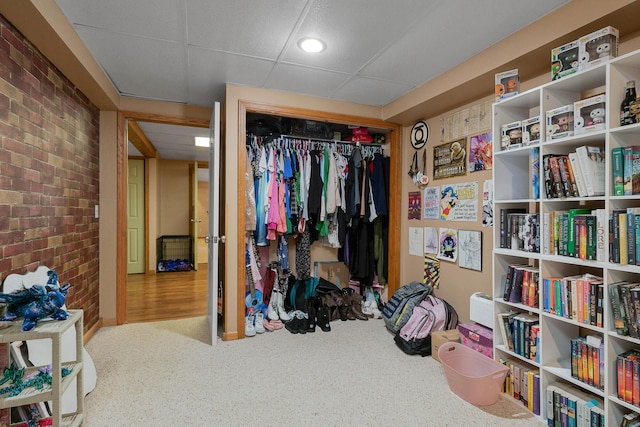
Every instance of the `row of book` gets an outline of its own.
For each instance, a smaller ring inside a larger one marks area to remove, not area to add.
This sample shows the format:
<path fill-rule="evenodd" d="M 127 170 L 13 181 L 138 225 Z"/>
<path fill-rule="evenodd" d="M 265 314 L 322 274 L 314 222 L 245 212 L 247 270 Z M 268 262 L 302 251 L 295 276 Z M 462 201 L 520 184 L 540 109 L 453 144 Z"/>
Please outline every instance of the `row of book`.
<path fill-rule="evenodd" d="M 584 337 L 577 337 L 571 338 L 571 376 L 576 379 L 601 390 L 604 390 L 604 344 L 601 337 L 592 335 L 588 335 Z"/>
<path fill-rule="evenodd" d="M 503 342 L 507 349 L 527 359 L 539 362 L 539 355 L 538 351 L 540 340 L 540 329 L 538 316 L 531 315 L 521 312 L 511 312 L 507 313 L 498 313 L 498 326 L 502 336 Z"/>
<path fill-rule="evenodd" d="M 623 265 L 640 265 L 640 208 L 629 208 L 625 209 L 614 209 L 609 216 L 609 261 L 615 263 Z"/>
<path fill-rule="evenodd" d="M 514 303 L 520 303 L 527 306 L 537 308 L 539 304 L 539 268 L 528 265 L 512 264 L 508 266 L 505 278 L 503 300 Z"/>
<path fill-rule="evenodd" d="M 543 214 L 542 237 L 542 254 L 574 257 L 586 260 L 592 260 L 605 261 L 605 224 L 607 218 L 605 209 L 582 209 L 577 208 L 559 211 L 551 211 Z"/>
<path fill-rule="evenodd" d="M 605 421 L 604 402 L 595 398 L 584 391 L 575 387 L 568 385 L 548 385 L 546 391 L 546 410 L 548 426 L 555 427 L 566 427 L 570 426 L 583 427 L 603 427 L 606 425 Z"/>
<path fill-rule="evenodd" d="M 531 367 L 517 361 L 500 359 L 501 363 L 509 368 L 501 391 L 519 401 L 530 411 L 536 415 L 540 415 L 540 375 L 538 369 L 531 369 Z"/>
<path fill-rule="evenodd" d="M 608 286 L 611 310 L 616 331 L 620 335 L 629 336 L 633 338 L 640 338 L 640 283 L 622 281 L 613 283 Z"/>
<path fill-rule="evenodd" d="M 640 406 L 640 350 L 629 350 L 618 355 L 616 363 L 617 397 L 625 402 L 636 406 Z"/>
<path fill-rule="evenodd" d="M 571 276 L 543 278 L 542 284 L 543 292 L 543 311 L 561 317 L 567 318 L 583 324 L 599 327 L 603 327 L 604 299 L 604 283 L 601 277 L 589 274 Z"/>
<path fill-rule="evenodd" d="M 621 427 L 640 427 L 640 414 L 635 412 L 630 412 L 632 413 L 628 413 L 623 416 L 623 420 L 620 426 Z"/>
<path fill-rule="evenodd" d="M 613 195 L 618 196 L 635 195 L 640 194 L 640 146 L 630 146 L 628 147 L 616 147 L 611 150 L 613 187 Z"/>
<path fill-rule="evenodd" d="M 567 154 L 545 154 L 542 158 L 543 172 L 545 193 L 547 198 L 581 197 L 601 196 L 605 194 L 605 158 L 604 153 L 598 146 L 582 146 L 576 148 L 575 152 Z"/>
<path fill-rule="evenodd" d="M 540 219 L 538 213 L 526 213 L 525 209 L 517 208 L 511 208 L 500 210 L 500 247 L 503 248 L 539 253 L 540 251 Z"/>

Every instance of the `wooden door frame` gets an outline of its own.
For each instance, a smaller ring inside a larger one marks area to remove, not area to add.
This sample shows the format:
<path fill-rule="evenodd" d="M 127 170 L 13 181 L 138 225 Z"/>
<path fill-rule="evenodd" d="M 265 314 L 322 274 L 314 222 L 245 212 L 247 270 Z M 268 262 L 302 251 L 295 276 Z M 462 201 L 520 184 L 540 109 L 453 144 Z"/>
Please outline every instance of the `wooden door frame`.
<path fill-rule="evenodd" d="M 127 257 L 126 252 L 127 234 L 127 214 L 126 210 L 127 204 L 127 162 L 128 158 L 127 149 L 127 130 L 126 121 L 130 119 L 141 121 L 194 127 L 209 128 L 209 119 L 198 119 L 128 111 L 119 111 L 117 121 L 117 181 L 116 246 L 117 250 L 116 259 L 116 325 L 123 325 L 126 321 L 126 311 L 127 303 L 126 299 L 127 281 Z M 148 214 L 145 214 L 145 230 L 148 230 Z M 145 249 L 148 254 L 148 239 L 145 235 Z M 145 180 L 149 179 L 145 174 Z M 149 182 L 145 181 L 145 187 Z"/>
<path fill-rule="evenodd" d="M 390 160 L 390 172 L 389 205 L 396 208 L 389 210 L 388 267 L 388 292 L 391 296 L 399 286 L 400 274 L 401 172 L 402 167 L 401 126 L 378 119 L 319 111 L 293 107 L 287 107 L 251 101 L 239 100 L 238 135 L 238 163 L 237 174 L 238 188 L 237 195 L 245 195 L 246 148 L 244 143 L 246 139 L 246 113 L 255 113 L 286 117 L 305 119 L 342 124 L 383 129 L 389 130 Z M 239 279 L 245 276 L 245 267 L 244 263 L 239 262 L 237 267 L 237 325 L 244 325 L 245 302 L 243 296 L 245 292 L 245 281 Z M 238 215 L 237 242 L 244 242 L 238 245 L 236 256 L 238 260 L 245 260 L 245 215 Z M 239 212 L 245 212 L 245 197 L 238 197 L 237 207 Z M 238 327 L 238 338 L 244 338 L 244 328 Z"/>

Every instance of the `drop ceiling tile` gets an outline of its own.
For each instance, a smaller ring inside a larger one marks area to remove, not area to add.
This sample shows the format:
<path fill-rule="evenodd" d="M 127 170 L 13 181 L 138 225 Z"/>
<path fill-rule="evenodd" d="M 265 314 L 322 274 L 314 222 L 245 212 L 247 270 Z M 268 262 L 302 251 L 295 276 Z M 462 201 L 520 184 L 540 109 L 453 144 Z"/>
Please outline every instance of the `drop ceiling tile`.
<path fill-rule="evenodd" d="M 189 73 L 189 102 L 198 105 L 213 106 L 212 101 L 223 101 L 226 83 L 245 85 L 257 87 L 263 87 L 266 79 L 276 62 L 244 56 L 218 52 L 194 47 L 190 47 L 188 51 Z"/>
<path fill-rule="evenodd" d="M 350 77 L 348 75 L 329 71 L 309 68 L 288 64 L 277 64 L 265 85 L 266 88 L 327 98 L 343 83 Z"/>
<path fill-rule="evenodd" d="M 114 0 L 56 0 L 56 2 L 71 23 L 98 28 L 107 29 L 111 31 L 160 39 L 183 42 L 184 37 L 184 11 L 182 0 L 153 0 L 153 4 L 148 1 Z"/>
<path fill-rule="evenodd" d="M 332 97 L 353 102 L 369 105 L 382 106 L 387 104 L 408 92 L 414 87 L 399 83 L 378 80 L 361 77 L 355 77 L 347 82 L 347 83 L 332 94 Z"/>
<path fill-rule="evenodd" d="M 195 136 L 209 137 L 209 130 L 205 128 L 200 128 L 165 124 L 144 122 L 137 122 L 140 127 L 147 137 L 152 143 L 163 159 L 208 161 L 208 149 L 201 147 L 195 147 Z"/>
<path fill-rule="evenodd" d="M 420 20 L 435 4 L 440 4 L 442 0 L 425 2 L 424 0 L 403 0 L 401 8 L 396 2 L 385 1 L 357 0 L 344 1 L 336 0 L 316 0 L 312 6 L 283 56 L 283 61 L 354 74 L 395 40 L 405 34 L 411 26 L 416 25 Z M 297 45 L 298 40 L 307 37 L 316 37 L 327 43 L 327 49 L 323 52 L 313 55 L 301 51 Z"/>
<path fill-rule="evenodd" d="M 109 76 L 120 93 L 131 96 L 179 102 L 186 102 L 187 94 L 187 78 L 185 54 L 181 44 L 172 43 L 139 37 L 135 37 L 112 33 L 87 27 L 78 27 L 77 31 L 91 52 Z"/>
<path fill-rule="evenodd" d="M 452 68 L 555 9 L 568 0 L 548 0 L 533 2 L 526 0 L 496 0 L 491 2 L 467 2 L 465 7 L 450 7 L 454 2 L 448 2 L 432 9 L 422 22 L 362 70 L 361 75 L 381 79 L 405 83 L 417 86 Z M 464 27 L 456 28 L 455 22 L 467 23 Z M 456 38 L 454 30 L 465 36 Z M 513 13 L 515 7 L 518 11 L 517 15 Z M 477 21 L 478 25 L 469 24 Z"/>
<path fill-rule="evenodd" d="M 247 0 L 186 0 L 187 28 L 188 44 L 211 49 L 248 55 L 274 60 L 279 56 L 304 7 L 305 2 L 296 0 L 261 1 Z"/>

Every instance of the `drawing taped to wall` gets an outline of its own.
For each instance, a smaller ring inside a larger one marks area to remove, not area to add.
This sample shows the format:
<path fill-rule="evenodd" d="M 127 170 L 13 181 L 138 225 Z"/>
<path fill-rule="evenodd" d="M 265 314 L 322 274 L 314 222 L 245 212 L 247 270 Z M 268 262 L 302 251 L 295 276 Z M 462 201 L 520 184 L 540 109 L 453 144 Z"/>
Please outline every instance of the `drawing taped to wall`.
<path fill-rule="evenodd" d="M 466 268 L 478 271 L 482 271 L 482 231 L 458 230 L 458 236 L 459 248 L 458 265 L 463 268 Z"/>

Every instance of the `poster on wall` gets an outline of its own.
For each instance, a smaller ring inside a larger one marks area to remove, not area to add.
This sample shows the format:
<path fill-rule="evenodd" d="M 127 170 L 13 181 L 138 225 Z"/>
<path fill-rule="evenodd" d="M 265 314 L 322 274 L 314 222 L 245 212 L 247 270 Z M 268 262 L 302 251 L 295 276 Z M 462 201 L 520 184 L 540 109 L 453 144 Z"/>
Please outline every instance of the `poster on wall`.
<path fill-rule="evenodd" d="M 431 187 L 426 187 L 423 191 L 424 202 L 423 209 L 423 219 L 439 219 L 439 203 L 440 197 L 439 190 L 439 186 L 435 186 Z"/>
<path fill-rule="evenodd" d="M 478 203 L 478 182 L 468 182 L 464 183 L 454 184 L 443 186 L 440 196 L 440 219 L 451 221 L 469 221 L 473 222 L 477 221 Z"/>
<path fill-rule="evenodd" d="M 423 249 L 424 245 L 423 240 L 423 228 L 419 227 L 409 227 L 409 255 L 415 255 L 422 256 L 424 253 Z"/>
<path fill-rule="evenodd" d="M 469 171 L 472 172 L 487 170 L 492 170 L 492 132 L 488 132 L 469 137 Z"/>
<path fill-rule="evenodd" d="M 408 197 L 408 220 L 415 219 L 420 219 L 421 207 L 421 192 L 417 191 L 418 192 L 409 192 Z"/>
<path fill-rule="evenodd" d="M 466 159 L 466 138 L 460 139 L 440 145 L 434 147 L 434 179 L 440 179 L 458 176 L 465 175 L 467 170 Z"/>
<path fill-rule="evenodd" d="M 437 257 L 443 260 L 452 262 L 456 262 L 457 259 L 458 247 L 457 230 L 448 228 L 439 228 L 439 246 L 438 253 Z"/>
<path fill-rule="evenodd" d="M 493 225 L 493 180 L 485 180 L 483 184 L 483 195 L 482 218 L 482 225 L 486 227 L 492 227 Z"/>
<path fill-rule="evenodd" d="M 437 229 L 434 227 L 424 227 L 424 253 L 434 254 L 438 254 L 438 238 Z"/>
<path fill-rule="evenodd" d="M 459 251 L 458 260 L 458 265 L 463 268 L 466 268 L 478 271 L 482 271 L 482 231 L 458 230 Z"/>

